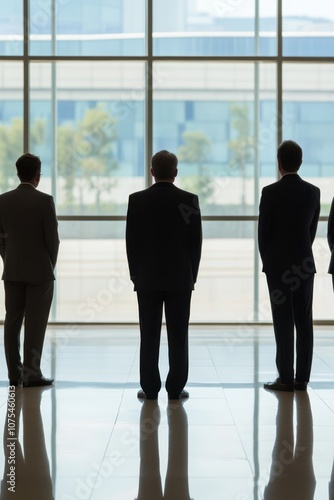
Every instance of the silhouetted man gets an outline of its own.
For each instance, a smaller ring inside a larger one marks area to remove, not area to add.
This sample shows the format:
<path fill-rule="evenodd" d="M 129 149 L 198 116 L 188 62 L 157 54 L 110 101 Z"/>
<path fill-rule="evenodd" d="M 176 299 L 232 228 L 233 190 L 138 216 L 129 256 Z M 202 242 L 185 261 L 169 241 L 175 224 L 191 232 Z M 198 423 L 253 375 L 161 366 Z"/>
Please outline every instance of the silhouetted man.
<path fill-rule="evenodd" d="M 0 251 L 4 264 L 3 276 L 5 292 L 5 302 L 6 312 L 4 328 L 5 351 L 10 385 L 36 386 L 52 385 L 53 380 L 45 378 L 41 372 L 40 366 L 46 327 L 53 295 L 54 281 L 54 269 L 57 259 L 59 242 L 54 202 L 52 196 L 37 191 L 41 173 L 41 162 L 39 158 L 27 152 L 16 161 L 17 174 L 21 182 L 17 188 L 0 196 Z M 23 358 L 22 364 L 20 353 L 20 333 L 24 318 L 25 324 Z"/>
<path fill-rule="evenodd" d="M 312 311 L 314 272 L 316 272 L 312 249 L 312 244 L 315 238 L 320 210 L 320 192 L 319 188 L 301 179 L 297 173 L 302 163 L 302 150 L 298 144 L 293 141 L 284 141 L 279 147 L 277 152 L 278 168 L 282 177 L 279 181 L 263 188 L 260 206 L 258 233 L 259 249 L 263 264 L 263 270 L 266 274 L 270 297 L 276 343 L 276 361 L 279 377 L 274 381 L 264 385 L 265 389 L 292 391 L 295 389 L 306 390 L 310 375 L 313 352 L 313 334 Z M 296 330 L 296 372 L 294 380 L 294 326 Z"/>
<path fill-rule="evenodd" d="M 197 196 L 176 187 L 173 183 L 177 174 L 178 157 L 167 151 L 160 151 L 153 156 L 151 163 L 151 171 L 156 183 L 147 189 L 130 195 L 127 216 L 126 236 L 127 254 L 131 279 L 138 298 L 141 338 L 140 353 L 140 382 L 142 390 L 138 392 L 138 398 L 156 399 L 161 388 L 161 382 L 158 364 L 163 306 L 165 310 L 169 358 L 169 371 L 166 381 L 166 389 L 170 400 L 188 397 L 188 393 L 183 390 L 188 378 L 188 326 L 192 291 L 196 282 L 200 260 L 202 239 L 200 210 Z"/>

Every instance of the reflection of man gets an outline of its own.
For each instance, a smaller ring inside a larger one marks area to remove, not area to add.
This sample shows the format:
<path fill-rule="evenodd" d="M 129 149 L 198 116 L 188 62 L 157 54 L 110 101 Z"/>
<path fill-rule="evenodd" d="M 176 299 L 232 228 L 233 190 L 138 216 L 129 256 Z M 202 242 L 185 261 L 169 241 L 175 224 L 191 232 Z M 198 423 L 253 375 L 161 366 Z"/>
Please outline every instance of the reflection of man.
<path fill-rule="evenodd" d="M 41 162 L 39 158 L 27 152 L 16 161 L 17 173 L 21 183 L 17 188 L 0 196 L 0 251 L 4 264 L 3 278 L 4 282 L 6 314 L 4 328 L 5 351 L 10 384 L 17 386 L 23 381 L 23 386 L 39 386 L 52 384 L 53 380 L 43 377 L 40 367 L 44 338 L 54 289 L 54 269 L 57 259 L 59 242 L 54 202 L 51 196 L 37 191 L 41 173 Z M 24 350 L 23 365 L 20 354 L 20 331 L 24 319 L 25 321 Z"/>
<path fill-rule="evenodd" d="M 294 401 L 293 394 L 277 394 L 278 400 L 278 404 L 276 424 L 276 438 L 273 449 L 272 456 L 272 462 L 269 481 L 264 492 L 264 500 L 313 500 L 316 484 L 312 461 L 313 449 L 313 426 L 312 413 L 307 392 L 297 392 L 296 397 L 297 423 L 296 438 L 294 441 L 293 424 L 293 407 Z"/>
<path fill-rule="evenodd" d="M 310 375 L 313 352 L 313 335 L 312 312 L 313 288 L 315 265 L 312 250 L 312 244 L 315 238 L 320 209 L 320 189 L 301 179 L 297 173 L 302 162 L 302 149 L 293 141 L 284 141 L 279 147 L 277 152 L 278 166 L 282 179 L 264 188 L 261 197 L 258 229 L 259 249 L 263 264 L 263 270 L 266 274 L 270 297 L 276 344 L 276 364 L 280 378 L 263 386 L 267 389 L 292 391 L 295 389 L 306 390 Z M 296 375 L 294 381 L 294 327 L 296 327 Z"/>
<path fill-rule="evenodd" d="M 46 449 L 43 425 L 40 408 L 42 393 L 43 389 L 40 388 L 30 391 L 28 395 L 25 391 L 19 390 L 13 391 L 8 394 L 14 394 L 14 397 L 8 399 L 7 415 L 10 415 L 13 408 L 12 403 L 13 398 L 15 402 L 14 411 L 15 416 L 11 421 L 15 420 L 15 434 L 16 438 L 15 442 L 8 438 L 8 419 L 5 417 L 4 432 L 4 450 L 5 458 L 4 475 L 1 484 L 0 500 L 14 499 L 21 500 L 39 499 L 48 500 L 54 500 L 50 471 L 49 462 Z M 13 474 L 12 479 L 15 484 L 15 493 L 8 489 L 11 485 L 7 483 L 9 474 L 14 471 L 9 467 L 15 467 L 15 478 Z M 19 431 L 21 416 L 22 412 L 23 430 L 23 439 L 21 444 L 19 437 L 20 435 Z M 12 451 L 8 445 L 9 442 L 13 442 Z M 13 465 L 13 456 L 15 456 L 15 465 Z"/>
<path fill-rule="evenodd" d="M 137 500 L 162 500 L 163 496 L 160 471 L 159 445 L 158 442 L 158 430 L 161 418 L 159 404 L 155 401 L 145 401 L 141 409 L 140 422 L 140 479 Z"/>
<path fill-rule="evenodd" d="M 169 371 L 166 381 L 166 389 L 170 400 L 188 397 L 188 393 L 183 390 L 188 378 L 188 327 L 191 296 L 197 277 L 200 259 L 202 238 L 200 213 L 197 196 L 182 190 L 173 185 L 177 172 L 177 157 L 167 151 L 161 151 L 153 156 L 151 172 L 157 182 L 148 189 L 130 195 L 128 208 L 126 234 L 127 254 L 131 278 L 134 284 L 138 300 L 141 338 L 140 355 L 140 382 L 142 389 L 138 394 L 139 398 L 156 399 L 161 387 L 161 382 L 158 363 L 163 305 L 165 310 L 169 355 Z"/>
<path fill-rule="evenodd" d="M 140 417 L 140 478 L 138 496 L 136 500 L 162 500 L 163 498 L 167 500 L 190 500 L 188 478 L 188 426 L 187 415 L 181 402 L 169 403 L 167 409 L 169 438 L 168 453 L 168 461 L 164 492 L 163 496 L 161 481 L 160 468 L 158 430 L 160 422 L 160 409 L 158 405 L 155 401 L 144 401 Z"/>
<path fill-rule="evenodd" d="M 188 476 L 188 421 L 186 411 L 181 403 L 169 403 L 167 410 L 169 435 L 168 458 L 167 470 L 165 483 L 164 500 L 190 500 Z"/>

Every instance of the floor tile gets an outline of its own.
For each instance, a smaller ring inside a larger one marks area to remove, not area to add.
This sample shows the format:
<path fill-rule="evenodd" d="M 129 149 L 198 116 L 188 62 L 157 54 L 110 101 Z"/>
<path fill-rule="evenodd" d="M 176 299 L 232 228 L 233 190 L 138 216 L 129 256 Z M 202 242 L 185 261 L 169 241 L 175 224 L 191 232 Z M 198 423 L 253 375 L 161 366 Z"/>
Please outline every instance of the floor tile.
<path fill-rule="evenodd" d="M 137 398 L 138 384 L 138 328 L 82 327 L 49 328 L 43 365 L 45 374 L 55 377 L 55 386 L 48 388 L 19 388 L 14 392 L 15 418 L 8 418 L 8 385 L 4 365 L 0 370 L 0 417 L 5 445 L 0 456 L 0 468 L 3 472 L 1 498 L 5 498 L 9 460 L 15 455 L 16 500 L 223 500 L 334 500 L 334 346 L 330 329 L 322 328 L 317 331 L 312 376 L 307 392 L 281 393 L 263 390 L 263 382 L 276 378 L 274 337 L 271 327 L 250 327 L 246 328 L 196 327 L 190 336 L 190 367 L 187 388 L 191 397 L 185 402 L 169 402 L 164 386 L 168 370 L 167 341 L 163 334 L 160 360 L 162 387 L 157 401 L 140 402 Z M 0 345 L 0 355 L 4 361 L 3 345 Z"/>

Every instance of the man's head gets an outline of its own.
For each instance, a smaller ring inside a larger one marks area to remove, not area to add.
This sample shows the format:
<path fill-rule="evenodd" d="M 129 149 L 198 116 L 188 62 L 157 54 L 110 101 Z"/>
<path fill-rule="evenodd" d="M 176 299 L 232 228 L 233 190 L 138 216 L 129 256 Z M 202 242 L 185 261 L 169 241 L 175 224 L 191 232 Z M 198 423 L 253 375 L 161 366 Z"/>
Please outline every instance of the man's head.
<path fill-rule="evenodd" d="M 33 184 L 37 186 L 39 182 L 40 178 L 41 166 L 41 161 L 39 157 L 29 153 L 24 153 L 16 162 L 17 174 L 21 182 L 28 182 Z"/>
<path fill-rule="evenodd" d="M 152 157 L 151 162 L 151 172 L 153 176 L 157 182 L 161 181 L 165 181 L 174 182 L 174 180 L 177 175 L 178 169 L 177 171 L 178 160 L 175 154 L 171 153 L 166 150 L 163 150 L 158 152 Z"/>
<path fill-rule="evenodd" d="M 279 146 L 277 151 L 277 155 L 278 165 L 280 170 L 284 170 L 286 172 L 297 172 L 302 164 L 302 150 L 300 146 L 295 142 L 291 140 L 287 140 L 282 142 Z"/>

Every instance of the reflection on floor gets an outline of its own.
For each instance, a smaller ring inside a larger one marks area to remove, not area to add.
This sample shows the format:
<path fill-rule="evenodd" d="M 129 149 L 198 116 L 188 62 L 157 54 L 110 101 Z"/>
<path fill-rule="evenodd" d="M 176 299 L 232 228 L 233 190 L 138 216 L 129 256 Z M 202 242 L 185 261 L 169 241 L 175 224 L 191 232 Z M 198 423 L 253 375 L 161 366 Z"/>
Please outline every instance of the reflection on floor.
<path fill-rule="evenodd" d="M 101 327 L 94 328 L 49 328 L 44 355 L 44 374 L 56 378 L 54 388 L 22 388 L 8 394 L 2 345 L 0 351 L 3 361 L 1 365 L 0 407 L 4 446 L 0 458 L 0 467 L 3 472 L 0 493 L 0 499 L 30 500 L 262 500 L 334 500 L 334 344 L 331 328 L 317 328 L 312 379 L 307 392 L 275 393 L 262 389 L 262 383 L 275 378 L 274 360 L 275 350 L 271 328 L 191 328 L 190 349 L 189 400 L 184 403 L 168 402 L 164 388 L 157 401 L 139 402 L 135 396 L 138 389 L 138 328 Z M 164 333 L 161 351 L 161 375 L 165 379 L 167 368 L 167 347 Z"/>

